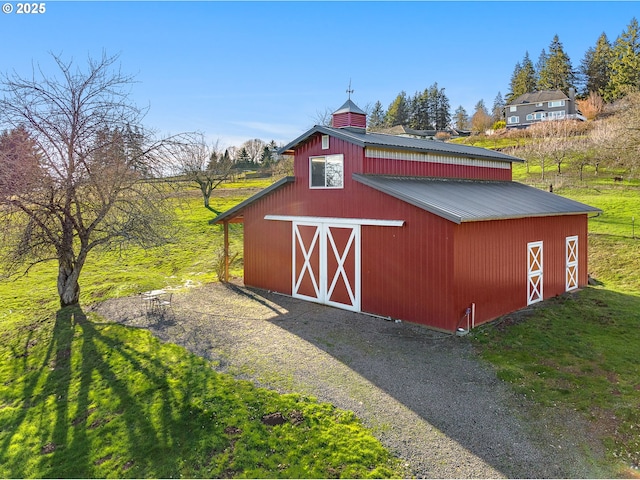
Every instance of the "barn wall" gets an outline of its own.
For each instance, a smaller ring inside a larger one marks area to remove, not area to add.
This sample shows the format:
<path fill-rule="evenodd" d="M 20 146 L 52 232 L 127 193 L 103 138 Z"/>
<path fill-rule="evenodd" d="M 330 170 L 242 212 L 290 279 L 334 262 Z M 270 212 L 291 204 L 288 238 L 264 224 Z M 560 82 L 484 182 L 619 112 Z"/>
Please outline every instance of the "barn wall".
<path fill-rule="evenodd" d="M 455 243 L 454 281 L 456 288 L 456 309 L 461 319 L 470 303 L 476 303 L 476 324 L 485 322 L 507 313 L 527 306 L 527 246 L 529 242 L 543 241 L 543 295 L 546 299 L 565 292 L 565 237 L 579 235 L 579 285 L 584 286 L 587 281 L 587 215 L 582 215 L 534 218 L 466 223 L 456 226 Z"/>
<path fill-rule="evenodd" d="M 453 223 L 395 199 L 385 196 L 389 215 L 405 221 L 404 227 L 362 227 L 362 311 L 422 324 L 447 330 L 452 314 L 452 278 L 453 252 L 451 241 Z"/>
<path fill-rule="evenodd" d="M 499 180 L 510 181 L 512 177 L 511 169 L 470 166 L 405 160 L 373 158 L 365 158 L 365 165 L 364 173 L 371 174 L 418 176 L 450 178 L 457 178 L 491 180 Z"/>

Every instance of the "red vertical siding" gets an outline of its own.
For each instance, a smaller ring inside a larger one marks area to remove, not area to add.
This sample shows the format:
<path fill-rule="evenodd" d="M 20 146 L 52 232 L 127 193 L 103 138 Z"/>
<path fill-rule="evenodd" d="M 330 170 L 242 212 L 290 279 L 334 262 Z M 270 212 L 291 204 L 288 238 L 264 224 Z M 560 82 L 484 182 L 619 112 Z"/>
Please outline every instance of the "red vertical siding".
<path fill-rule="evenodd" d="M 564 293 L 566 268 L 565 245 L 566 237 L 575 235 L 579 236 L 579 286 L 585 286 L 587 279 L 587 215 L 574 216 L 549 217 L 467 223 L 457 226 L 455 236 L 455 255 L 454 278 L 458 314 L 462 316 L 466 308 L 472 303 L 476 303 L 476 324 L 488 321 L 511 311 L 525 307 L 527 303 L 527 243 L 543 241 L 543 294 L 545 299 Z"/>

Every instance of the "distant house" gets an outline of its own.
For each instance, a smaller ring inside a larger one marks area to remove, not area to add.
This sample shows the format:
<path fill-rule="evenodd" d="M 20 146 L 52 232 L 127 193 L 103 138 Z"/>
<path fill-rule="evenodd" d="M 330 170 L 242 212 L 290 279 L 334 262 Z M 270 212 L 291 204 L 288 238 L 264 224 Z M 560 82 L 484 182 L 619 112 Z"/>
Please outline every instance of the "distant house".
<path fill-rule="evenodd" d="M 599 209 L 538 189 L 512 181 L 512 164 L 523 160 L 495 151 L 420 138 L 366 132 L 366 114 L 349 100 L 333 116 L 332 127 L 315 126 L 279 150 L 281 154 L 294 155 L 294 173 L 216 217 L 211 223 L 221 223 L 228 234 L 228 223 L 244 223 L 244 284 L 344 309 L 414 322 L 452 333 L 459 328 L 481 324 L 509 312 L 587 284 L 587 216 L 599 213 Z"/>
<path fill-rule="evenodd" d="M 565 95 L 561 90 L 549 90 L 527 93 L 519 96 L 505 106 L 506 128 L 523 128 L 542 121 L 554 120 L 575 119 L 583 121 L 586 119 L 581 115 L 576 106 L 574 89 L 570 89 L 569 96 Z"/>

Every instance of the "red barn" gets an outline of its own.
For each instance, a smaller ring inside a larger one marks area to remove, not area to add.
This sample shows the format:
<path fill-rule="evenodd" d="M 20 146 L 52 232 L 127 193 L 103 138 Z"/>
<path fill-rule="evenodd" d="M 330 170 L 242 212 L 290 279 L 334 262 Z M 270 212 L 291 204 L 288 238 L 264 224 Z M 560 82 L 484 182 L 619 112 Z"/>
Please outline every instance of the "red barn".
<path fill-rule="evenodd" d="M 247 285 L 337 307 L 413 322 L 452 332 L 469 322 L 476 325 L 550 297 L 581 287 L 587 282 L 587 217 L 600 211 L 596 208 L 512 181 L 511 164 L 522 160 L 499 152 L 437 141 L 366 132 L 366 114 L 349 99 L 333 116 L 333 127 L 315 126 L 280 150 L 294 156 L 294 175 L 281 180 L 214 219 L 213 223 L 244 222 L 244 281 Z"/>

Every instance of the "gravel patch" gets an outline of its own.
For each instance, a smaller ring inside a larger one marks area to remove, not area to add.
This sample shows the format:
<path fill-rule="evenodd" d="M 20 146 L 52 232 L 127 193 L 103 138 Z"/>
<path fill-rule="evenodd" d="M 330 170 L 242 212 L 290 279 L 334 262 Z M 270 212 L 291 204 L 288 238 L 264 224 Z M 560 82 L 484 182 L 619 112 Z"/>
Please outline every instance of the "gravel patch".
<path fill-rule="evenodd" d="M 507 385 L 497 379 L 494 371 L 477 358 L 467 338 L 440 333 L 409 323 L 400 323 L 311 303 L 272 293 L 233 285 L 211 284 L 173 294 L 173 307 L 163 315 L 146 315 L 141 298 L 133 297 L 110 300 L 91 309 L 111 321 L 149 330 L 162 340 L 179 344 L 198 355 L 214 361 L 218 370 L 281 392 L 297 392 L 354 412 L 388 449 L 402 459 L 413 476 L 433 478 L 591 478 L 606 476 L 592 460 L 603 456 L 599 442 L 589 440 L 589 426 L 575 413 L 542 408 L 513 393 Z"/>

